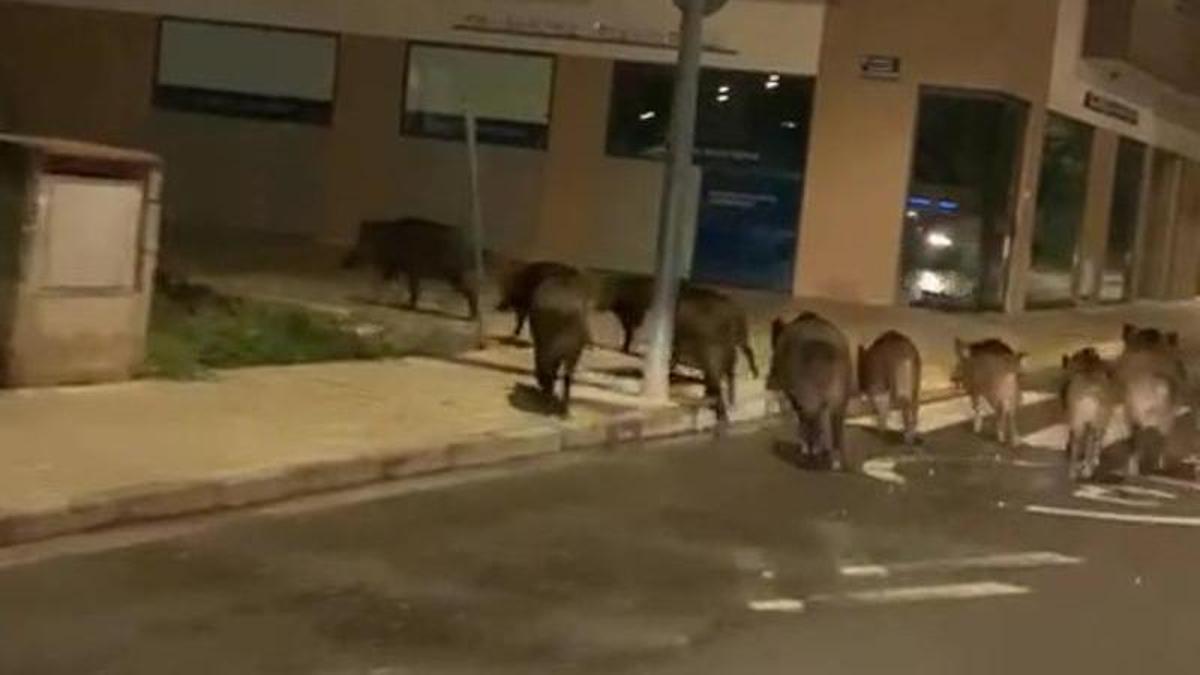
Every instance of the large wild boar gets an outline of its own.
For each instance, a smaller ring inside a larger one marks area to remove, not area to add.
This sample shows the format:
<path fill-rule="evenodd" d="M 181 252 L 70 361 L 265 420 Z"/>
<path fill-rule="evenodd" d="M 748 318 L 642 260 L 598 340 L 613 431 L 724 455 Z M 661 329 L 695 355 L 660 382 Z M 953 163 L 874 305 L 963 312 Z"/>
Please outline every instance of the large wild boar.
<path fill-rule="evenodd" d="M 703 374 L 706 396 L 713 400 L 716 413 L 721 422 L 728 421 L 728 411 L 722 389 L 722 382 L 726 383 L 729 405 L 736 402 L 736 371 L 737 351 L 741 349 L 754 376 L 758 376 L 757 364 L 748 343 L 748 330 L 745 313 L 732 299 L 715 290 L 686 286 L 681 289 L 676 315 L 672 365 L 680 364 L 696 368 Z"/>
<path fill-rule="evenodd" d="M 955 384 L 964 389 L 970 399 L 974 413 L 974 430 L 978 435 L 983 431 L 983 410 L 982 405 L 985 401 L 994 414 L 997 440 L 1013 450 L 1019 441 L 1017 414 L 1021 404 L 1020 370 L 1024 355 L 1017 353 L 1002 341 L 993 339 L 970 343 L 955 339 L 955 348 L 958 360 L 952 378 Z"/>
<path fill-rule="evenodd" d="M 637 331 L 642 325 L 653 303 L 654 280 L 650 276 L 629 274 L 614 274 L 608 276 L 602 284 L 597 298 L 596 309 L 602 312 L 612 312 L 617 318 L 623 330 L 622 351 L 627 354 L 632 353 L 632 344 Z"/>
<path fill-rule="evenodd" d="M 851 357 L 848 343 L 843 333 L 832 323 L 812 313 L 804 313 L 787 325 L 777 318 L 772 325 L 773 355 L 767 383 L 768 390 L 784 393 L 798 419 L 802 455 L 805 459 L 826 461 L 836 470 L 847 468 L 844 441 L 844 428 L 846 411 L 852 387 Z"/>
<path fill-rule="evenodd" d="M 1115 386 L 1112 369 L 1094 349 L 1088 348 L 1062 358 L 1064 379 L 1061 396 L 1068 432 L 1066 452 L 1072 480 L 1089 480 L 1094 478 L 1100 463 L 1104 440 L 1109 426 L 1116 401 Z"/>
<path fill-rule="evenodd" d="M 740 350 L 746 360 L 751 373 L 756 379 L 760 374 L 749 338 L 748 320 L 744 308 L 722 292 L 686 284 L 680 284 L 675 331 L 687 334 L 721 335 L 732 340 L 735 351 Z M 602 284 L 596 307 L 598 311 L 613 312 L 623 328 L 622 352 L 631 353 L 633 339 L 648 314 L 653 302 L 654 279 L 643 275 L 621 274 L 611 276 Z"/>
<path fill-rule="evenodd" d="M 584 350 L 590 342 L 588 319 L 590 308 L 590 289 L 585 277 L 577 272 L 549 276 L 541 282 L 533 293 L 529 318 L 534 347 L 535 373 L 539 387 L 546 396 L 552 398 L 557 380 L 561 376 L 563 384 L 560 412 L 564 417 L 569 414 L 574 373 Z"/>
<path fill-rule="evenodd" d="M 1148 351 L 1160 353 L 1172 362 L 1177 383 L 1177 403 L 1189 405 L 1194 412 L 1192 418 L 1196 429 L 1200 431 L 1200 363 L 1195 358 L 1185 354 L 1180 344 L 1179 334 L 1175 332 L 1167 332 L 1154 328 L 1142 327 L 1126 324 L 1123 330 L 1123 336 L 1126 352 Z"/>
<path fill-rule="evenodd" d="M 903 420 L 904 441 L 908 446 L 916 443 L 919 412 L 922 362 L 919 350 L 907 336 L 895 331 L 888 331 L 875 340 L 869 348 L 858 347 L 858 379 L 860 391 L 872 405 L 876 414 L 878 426 L 881 431 L 886 431 L 891 411 L 897 409 L 901 411 Z"/>
<path fill-rule="evenodd" d="M 1148 432 L 1157 432 L 1159 444 L 1156 459 L 1157 469 L 1166 468 L 1167 456 L 1166 450 L 1174 429 L 1177 408 L 1186 378 L 1178 352 L 1178 339 L 1176 335 L 1163 333 L 1157 329 L 1126 326 L 1124 332 L 1125 351 L 1117 362 L 1116 376 L 1130 429 L 1129 452 L 1127 471 L 1128 476 L 1140 476 L 1148 454 Z"/>
<path fill-rule="evenodd" d="M 551 261 L 538 261 L 521 266 L 503 280 L 501 300 L 496 307 L 497 311 L 513 311 L 516 320 L 513 336 L 519 337 L 530 312 L 535 291 L 549 277 L 578 274 L 576 269 L 568 265 Z"/>
<path fill-rule="evenodd" d="M 471 319 L 478 316 L 479 281 L 472 267 L 471 255 L 462 231 L 458 228 L 418 218 L 404 218 L 390 221 L 366 221 L 361 224 L 356 243 L 344 260 L 343 267 L 350 268 L 366 263 L 374 267 L 383 283 L 393 282 L 402 274 L 406 276 L 409 293 L 409 306 L 415 308 L 419 303 L 422 280 L 435 279 L 445 281 L 464 297 L 468 304 Z"/>

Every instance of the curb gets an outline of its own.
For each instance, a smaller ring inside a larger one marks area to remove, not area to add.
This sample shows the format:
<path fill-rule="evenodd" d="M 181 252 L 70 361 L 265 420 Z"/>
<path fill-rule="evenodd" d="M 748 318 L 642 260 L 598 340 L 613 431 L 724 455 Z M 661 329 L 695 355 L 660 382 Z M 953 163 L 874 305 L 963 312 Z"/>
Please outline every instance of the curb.
<path fill-rule="evenodd" d="M 623 444 L 708 432 L 717 425 L 711 410 L 698 404 L 678 404 L 672 407 L 622 413 L 588 425 L 551 425 L 498 432 L 462 438 L 420 449 L 385 449 L 343 459 L 306 462 L 221 478 L 142 485 L 69 502 L 65 507 L 33 512 L 0 513 L 0 547 L 118 526 L 268 504 L 301 497 L 461 469 L 480 468 L 572 451 L 614 448 Z M 784 412 L 777 398 L 765 392 L 741 397 L 729 414 L 735 425 L 775 418 Z M 953 395 L 947 382 L 925 387 L 925 404 Z M 853 417 L 868 412 L 864 403 L 855 398 L 849 411 Z"/>
<path fill-rule="evenodd" d="M 624 413 L 590 425 L 555 425 L 470 436 L 419 450 L 385 450 L 339 460 L 308 462 L 227 477 L 141 485 L 70 502 L 66 506 L 34 512 L 0 512 L 0 548 L 118 526 L 261 505 L 367 485 L 463 469 L 487 467 L 570 451 L 612 449 L 621 444 L 703 432 L 716 426 L 711 412 L 696 406 L 682 406 Z M 773 398 L 762 394 L 743 398 L 731 412 L 733 423 L 760 421 L 780 412 Z"/>

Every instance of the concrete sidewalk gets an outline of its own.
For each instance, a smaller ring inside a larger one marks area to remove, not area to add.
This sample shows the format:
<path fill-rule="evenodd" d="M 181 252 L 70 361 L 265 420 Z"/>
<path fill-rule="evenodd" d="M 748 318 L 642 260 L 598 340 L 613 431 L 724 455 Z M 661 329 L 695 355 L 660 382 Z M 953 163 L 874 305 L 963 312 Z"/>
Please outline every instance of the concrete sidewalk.
<path fill-rule="evenodd" d="M 528 348 L 501 344 L 448 359 L 424 358 L 227 371 L 213 381 L 189 383 L 143 381 L 123 385 L 0 393 L 0 545 L 129 522 L 246 505 L 417 474 L 652 437 L 699 431 L 712 425 L 711 415 L 700 407 L 698 385 L 680 385 L 670 406 L 650 406 L 636 397 L 638 360 L 613 352 L 619 330 L 610 316 L 594 320 L 597 346 L 586 355 L 572 419 L 563 422 L 536 410 Z M 754 339 L 763 369 L 768 363 L 769 318 L 805 309 L 817 310 L 841 324 L 854 341 L 867 340 L 892 327 L 911 334 L 924 353 L 926 394 L 945 394 L 953 359 L 952 338 L 1002 337 L 1031 354 L 1031 368 L 1055 365 L 1062 353 L 1091 343 L 1115 348 L 1124 320 L 1181 330 L 1187 343 L 1200 337 L 1192 327 L 1200 316 L 1200 303 L 1185 303 L 1045 312 L 1020 316 L 952 315 L 900 308 L 876 308 L 748 294 L 743 297 L 754 318 Z M 758 382 L 741 382 L 736 420 L 761 419 L 779 411 Z M 511 318 L 499 314 L 488 322 L 493 335 L 511 330 Z"/>

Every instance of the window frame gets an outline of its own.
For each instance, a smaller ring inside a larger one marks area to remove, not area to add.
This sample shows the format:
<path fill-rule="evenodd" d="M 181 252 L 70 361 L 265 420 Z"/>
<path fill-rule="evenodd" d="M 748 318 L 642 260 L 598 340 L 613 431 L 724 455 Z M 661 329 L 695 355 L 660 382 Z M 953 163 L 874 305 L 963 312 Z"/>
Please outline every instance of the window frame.
<path fill-rule="evenodd" d="M 546 121 L 538 142 L 528 143 L 487 135 L 481 122 L 477 131 L 479 144 L 545 152 L 549 151 L 557 91 L 559 59 L 557 53 L 481 45 L 419 40 L 406 40 L 400 93 L 399 132 L 402 137 L 465 143 L 465 131 L 461 134 L 447 133 L 441 134 L 410 128 L 408 104 L 413 50 L 417 48 L 433 48 L 531 57 L 549 61 L 550 67 L 550 84 L 546 100 Z M 535 125 L 507 120 L 497 120 L 502 124 L 535 126 Z M 455 119 L 461 119 L 465 127 L 465 120 L 460 116 Z"/>
<path fill-rule="evenodd" d="M 159 110 L 240 119 L 299 124 L 331 128 L 335 120 L 340 88 L 343 42 L 341 34 L 336 32 L 270 25 L 250 22 L 230 21 L 170 15 L 158 17 L 156 28 L 153 67 L 150 74 L 151 107 Z M 165 27 L 169 22 L 199 24 L 222 27 L 255 29 L 266 32 L 298 34 L 332 39 L 334 44 L 333 80 L 329 100 L 325 101 L 168 85 L 160 82 Z M 255 103 L 284 104 L 290 107 L 287 111 L 276 112 L 254 107 Z"/>

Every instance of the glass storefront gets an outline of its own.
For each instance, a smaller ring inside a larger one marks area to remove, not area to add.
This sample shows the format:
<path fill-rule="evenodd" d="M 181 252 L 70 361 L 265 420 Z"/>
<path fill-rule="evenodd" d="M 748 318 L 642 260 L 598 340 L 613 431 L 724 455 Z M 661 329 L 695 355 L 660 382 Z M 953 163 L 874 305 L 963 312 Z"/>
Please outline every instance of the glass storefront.
<path fill-rule="evenodd" d="M 697 119 L 695 160 L 701 171 L 698 218 L 691 277 L 702 282 L 781 291 L 791 290 L 800 214 L 800 201 L 812 106 L 813 82 L 811 78 L 761 72 L 702 69 Z M 656 160 L 663 158 L 671 112 L 674 68 L 662 64 L 620 63 L 615 64 L 607 145 L 609 155 Z"/>
<path fill-rule="evenodd" d="M 904 216 L 901 286 L 909 304 L 952 310 L 1000 309 L 1003 305 L 1008 244 L 1013 224 L 1013 191 L 1018 150 L 1026 119 L 1026 105 L 1012 98 L 964 91 L 925 89 L 921 96 L 911 183 Z"/>
<path fill-rule="evenodd" d="M 1073 303 L 1076 291 L 1076 271 L 1079 252 L 1079 241 L 1086 200 L 1088 174 L 1093 132 L 1090 126 L 1052 113 L 1048 118 L 1044 142 L 1030 267 L 1027 286 L 1027 306 L 1042 307 Z"/>
<path fill-rule="evenodd" d="M 1131 272 L 1138 224 L 1142 208 L 1142 197 L 1147 147 L 1143 144 L 1129 139 L 1121 138 L 1117 158 L 1104 265 L 1098 298 L 1103 302 L 1118 302 L 1128 300 L 1130 293 Z"/>

